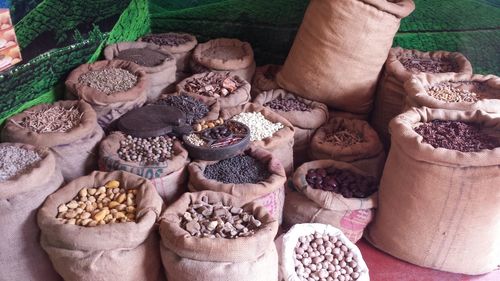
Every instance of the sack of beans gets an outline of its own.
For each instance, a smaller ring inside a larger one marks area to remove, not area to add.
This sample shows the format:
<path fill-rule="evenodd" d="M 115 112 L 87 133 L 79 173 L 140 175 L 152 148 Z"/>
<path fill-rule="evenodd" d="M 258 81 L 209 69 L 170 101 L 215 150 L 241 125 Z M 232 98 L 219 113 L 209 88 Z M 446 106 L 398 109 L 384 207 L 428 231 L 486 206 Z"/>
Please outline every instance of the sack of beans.
<path fill-rule="evenodd" d="M 322 281 L 333 280 L 346 280 L 369 281 L 369 271 L 358 247 L 345 237 L 342 231 L 328 224 L 310 223 L 296 224 L 287 232 L 279 237 L 276 241 L 279 257 L 279 281 L 291 281 L 314 280 Z"/>
<path fill-rule="evenodd" d="M 311 159 L 319 160 L 320 159 L 330 159 L 349 163 L 363 170 L 371 172 L 380 176 L 384 166 L 385 156 L 384 148 L 376 132 L 370 126 L 368 122 L 362 120 L 339 118 L 331 118 L 326 124 L 317 129 L 311 140 L 310 153 Z"/>
<path fill-rule="evenodd" d="M 422 266 L 440 270 L 466 274 L 482 274 L 500 268 L 500 245 L 497 240 L 500 236 L 500 179 L 499 175 L 500 159 L 500 117 L 493 117 L 483 111 L 466 111 L 424 108 L 410 110 L 393 119 L 390 124 L 391 138 L 391 147 L 380 184 L 379 205 L 374 222 L 367 231 L 367 236 L 370 242 L 380 249 L 403 260 Z"/>
<path fill-rule="evenodd" d="M 285 193 L 284 188 L 286 180 L 286 176 L 283 167 L 275 157 L 267 151 L 257 147 L 252 146 L 242 154 L 220 161 L 204 161 L 200 160 L 192 162 L 188 165 L 189 175 L 188 189 L 192 191 L 199 191 L 208 190 L 227 193 L 236 197 L 244 203 L 254 202 L 266 207 L 270 214 L 281 223 L 283 214 L 283 207 L 285 199 Z"/>
<path fill-rule="evenodd" d="M 89 104 L 83 101 L 60 101 L 53 104 L 43 104 L 35 106 L 10 118 L 6 123 L 2 131 L 2 141 L 25 143 L 40 147 L 50 147 L 54 153 L 57 163 L 66 181 L 85 175 L 97 169 L 97 148 L 98 144 L 104 136 L 104 132 L 97 122 L 96 113 Z"/>
<path fill-rule="evenodd" d="M 357 168 L 348 163 L 331 160 L 318 160 L 305 163 L 296 170 L 293 177 L 293 188 L 286 196 L 284 216 L 285 223 L 289 225 L 300 223 L 310 223 L 315 222 L 329 224 L 339 228 L 351 241 L 356 242 L 362 237 L 364 229 L 372 221 L 377 203 L 377 197 L 378 179 L 374 174 Z"/>
<path fill-rule="evenodd" d="M 152 43 L 161 46 L 165 50 L 171 53 L 175 57 L 176 61 L 177 68 L 177 72 L 189 72 L 189 62 L 191 58 L 192 52 L 195 47 L 198 43 L 196 37 L 190 34 L 184 33 L 180 33 L 168 32 L 170 33 L 150 34 L 142 37 L 137 41 Z"/>
<path fill-rule="evenodd" d="M 243 42 L 237 39 L 220 38 L 208 41 L 197 45 L 193 52 L 191 66 L 193 73 L 198 73 L 210 71 L 219 72 L 229 72 L 233 75 L 236 75 L 251 83 L 256 67 L 253 50 L 251 46 L 248 42 Z"/>
<path fill-rule="evenodd" d="M 153 104 L 160 105 L 166 105 L 175 107 L 185 113 L 186 117 L 186 124 L 193 125 L 202 122 L 202 121 L 215 120 L 218 118 L 220 110 L 220 103 L 216 100 L 203 100 L 198 97 L 175 93 L 173 94 L 168 94 L 160 96 L 160 99 Z"/>
<path fill-rule="evenodd" d="M 36 219 L 36 213 L 38 209 L 49 195 L 57 190 L 63 182 L 63 178 L 57 167 L 54 155 L 47 149 L 38 149 L 30 145 L 15 143 L 0 143 L 0 234 L 4 240 L 0 245 L 0 280 L 38 280 L 57 281 L 61 279 L 52 267 L 46 254 L 39 245 L 40 231 Z"/>
<path fill-rule="evenodd" d="M 377 81 L 392 44 L 394 36 L 399 28 L 400 20 L 410 14 L 416 6 L 412 0 L 396 0 L 392 1 L 374 0 L 344 0 L 340 1 L 322 0 L 315 0 L 310 2 L 291 49 L 281 71 L 277 75 L 278 84 L 283 88 L 309 99 L 322 102 L 336 109 L 357 113 L 370 113 Z"/>
<path fill-rule="evenodd" d="M 293 174 L 293 155 L 294 135 L 295 131 L 293 125 L 283 117 L 269 109 L 254 103 L 246 103 L 248 104 L 230 108 L 222 109 L 219 117 L 225 120 L 230 119 L 243 123 L 249 127 L 251 135 L 250 139 L 253 144 L 271 152 L 275 158 L 279 160 L 283 166 L 287 175 Z"/>
<path fill-rule="evenodd" d="M 281 69 L 281 65 L 275 65 L 269 64 L 259 67 L 257 67 L 253 78 L 251 90 L 251 94 L 252 98 L 254 98 L 263 91 L 267 91 L 276 89 L 280 88 L 276 81 L 276 76 L 277 72 Z"/>
<path fill-rule="evenodd" d="M 274 242 L 274 238 L 278 229 L 278 222 L 265 208 L 254 203 L 245 204 L 229 194 L 217 192 L 203 191 L 205 192 L 186 193 L 177 201 L 166 209 L 161 218 L 160 227 L 162 260 L 168 281 L 216 281 L 227 280 L 250 281 L 276 281 L 278 277 L 278 256 Z"/>
<path fill-rule="evenodd" d="M 388 130 L 388 125 L 391 119 L 403 112 L 406 96 L 407 96 L 404 88 L 404 83 L 411 78 L 412 74 L 427 73 L 435 75 L 449 75 L 453 73 L 472 73 L 472 66 L 465 56 L 456 52 L 437 51 L 431 52 L 421 52 L 417 50 L 410 50 L 397 47 L 391 49 L 387 59 L 377 87 L 374 109 L 371 119 L 371 124 L 378 133 L 386 148 L 388 147 L 390 140 L 390 136 Z"/>
<path fill-rule="evenodd" d="M 310 149 L 310 141 L 317 128 L 323 125 L 328 119 L 328 110 L 327 106 L 321 103 L 305 99 L 297 96 L 283 89 L 277 89 L 261 92 L 252 102 L 267 107 L 280 115 L 289 121 L 294 127 L 294 144 L 293 148 L 294 158 L 294 165 L 299 165 L 308 160 L 308 152 Z"/>
<path fill-rule="evenodd" d="M 104 50 L 104 55 L 107 60 L 119 60 L 130 61 L 140 66 L 145 72 L 150 82 L 150 88 L 147 97 L 148 101 L 152 101 L 156 100 L 163 90 L 176 81 L 176 60 L 172 54 L 160 46 L 154 44 L 143 42 L 123 42 L 109 45 Z"/>
<path fill-rule="evenodd" d="M 152 281 L 161 280 L 161 266 L 157 223 L 163 205 L 162 200 L 149 180 L 126 172 L 118 171 L 109 173 L 97 171 L 74 180 L 47 198 L 38 214 L 38 223 L 41 229 L 41 245 L 48 254 L 55 269 L 65 280 L 76 280 L 91 281 L 95 280 Z"/>
<path fill-rule="evenodd" d="M 85 101 L 93 107 L 97 114 L 97 118 L 99 125 L 105 129 L 115 120 L 127 112 L 135 108 L 142 106 L 146 101 L 149 88 L 150 82 L 144 70 L 138 65 L 128 61 L 114 60 L 112 61 L 100 61 L 90 64 L 84 64 L 79 66 L 70 73 L 65 83 L 66 87 L 66 97 L 69 99 L 80 99 Z"/>

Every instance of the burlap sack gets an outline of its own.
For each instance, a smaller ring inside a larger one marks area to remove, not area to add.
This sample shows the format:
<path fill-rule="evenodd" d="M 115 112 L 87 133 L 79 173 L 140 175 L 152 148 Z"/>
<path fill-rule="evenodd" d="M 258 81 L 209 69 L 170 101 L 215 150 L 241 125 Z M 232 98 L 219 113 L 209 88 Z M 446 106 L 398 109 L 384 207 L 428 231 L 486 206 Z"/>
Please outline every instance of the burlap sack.
<path fill-rule="evenodd" d="M 353 119 L 335 118 L 331 118 L 326 124 L 317 129 L 311 140 L 310 153 L 311 159 L 319 160 L 320 159 L 330 159 L 344 162 L 348 162 L 360 169 L 371 172 L 379 176 L 382 172 L 385 160 L 385 154 L 383 146 L 379 139 L 377 134 L 366 121 Z M 326 142 L 325 139 L 328 134 L 345 128 L 360 133 L 363 138 L 363 142 L 352 145 L 346 147 L 337 145 L 331 142 Z"/>
<path fill-rule="evenodd" d="M 352 119 L 363 120 L 368 121 L 369 117 L 369 114 L 357 114 L 349 112 L 335 110 L 330 108 L 329 111 L 329 119 L 336 118 L 341 117 L 339 118 Z"/>
<path fill-rule="evenodd" d="M 82 64 L 70 73 L 65 83 L 66 87 L 66 99 L 80 99 L 85 101 L 93 107 L 97 114 L 97 118 L 99 125 L 105 129 L 114 121 L 130 110 L 140 107 L 146 102 L 150 82 L 145 73 L 137 64 L 130 62 L 117 60 L 111 61 L 100 61 L 90 64 Z M 138 81 L 136 85 L 127 91 L 123 92 L 119 92 L 108 95 L 97 90 L 80 83 L 78 80 L 80 76 L 90 71 L 103 69 L 106 68 L 123 68 L 138 76 Z"/>
<path fill-rule="evenodd" d="M 87 174 L 93 171 L 97 168 L 97 146 L 104 136 L 103 130 L 97 123 L 96 113 L 89 104 L 83 101 L 60 101 L 53 104 L 43 104 L 35 106 L 23 112 L 12 117 L 6 122 L 1 135 L 2 141 L 25 143 L 41 147 L 48 147 L 52 149 L 58 166 L 61 171 L 65 181 L 69 181 L 73 179 Z M 67 109 L 72 108 L 76 108 L 81 114 L 81 123 L 69 131 L 64 133 L 57 132 L 45 133 L 37 133 L 18 125 L 30 112 L 35 112 L 47 109 L 54 106 L 60 106 Z"/>
<path fill-rule="evenodd" d="M 294 164 L 296 166 L 300 165 L 308 160 L 308 152 L 310 149 L 310 141 L 317 128 L 323 125 L 328 119 L 329 114 L 327 106 L 324 104 L 299 97 L 283 89 L 278 89 L 261 92 L 253 101 L 255 103 L 263 106 L 267 103 L 279 98 L 286 99 L 296 99 L 308 105 L 312 108 L 311 111 L 283 111 L 270 109 L 287 119 L 294 127 L 294 144 L 293 148 Z"/>
<path fill-rule="evenodd" d="M 96 171 L 87 176 L 76 179 L 65 186 L 55 193 L 49 196 L 38 213 L 38 223 L 42 232 L 41 245 L 48 254 L 56 271 L 66 280 L 97 281 L 113 280 L 148 281 L 161 280 L 161 266 L 159 248 L 159 240 L 156 223 L 159 217 L 163 204 L 153 185 L 148 180 L 126 172 L 118 171 L 109 173 Z M 139 189 L 136 196 L 137 206 L 136 222 L 118 223 L 88 227 L 64 224 L 56 219 L 58 205 L 71 201 L 82 187 L 101 186 L 111 180 L 118 180 L 125 189 Z"/>
<path fill-rule="evenodd" d="M 121 159 L 118 154 L 120 146 L 120 142 L 127 137 L 122 132 L 116 131 L 110 134 L 100 143 L 99 150 L 99 169 L 103 171 L 115 171 L 119 170 L 128 172 L 152 180 L 152 181 L 163 200 L 168 203 L 175 201 L 180 195 L 186 191 L 185 183 L 187 171 L 185 169 L 189 162 L 188 153 L 179 141 L 174 141 L 173 149 L 174 153 L 173 157 L 165 162 L 154 165 L 146 165 L 136 162 L 131 162 Z"/>
<path fill-rule="evenodd" d="M 139 65 L 145 72 L 150 82 L 150 88 L 147 95 L 147 100 L 152 101 L 156 100 L 163 90 L 176 81 L 176 71 L 177 69 L 175 57 L 165 49 L 160 46 L 151 43 L 141 42 L 123 42 L 109 45 L 104 50 L 104 55 L 106 60 L 113 60 L 121 51 L 129 49 L 149 49 L 160 53 L 166 56 L 166 58 L 161 65 L 150 67 Z"/>
<path fill-rule="evenodd" d="M 367 237 L 374 246 L 403 260 L 422 266 L 445 271 L 468 274 L 480 274 L 500 269 L 500 245 L 497 240 L 500 235 L 500 179 L 499 175 L 500 159 L 500 148 L 469 153 L 434 147 L 424 142 L 422 137 L 412 129 L 421 123 L 437 119 L 444 120 L 458 120 L 477 123 L 494 135 L 500 138 L 500 117 L 493 118 L 482 111 L 462 111 L 422 108 L 408 111 L 393 119 L 390 124 L 392 142 L 384 173 L 381 180 L 379 194 L 379 205 L 374 222 L 367 231 Z"/>
<path fill-rule="evenodd" d="M 276 89 L 280 88 L 276 81 L 276 76 L 277 72 L 281 70 L 282 65 L 275 65 L 269 64 L 263 66 L 257 67 L 254 75 L 252 83 L 251 94 L 252 98 L 254 98 L 263 91 L 267 91 Z"/>
<path fill-rule="evenodd" d="M 160 228 L 162 261 L 169 281 L 261 281 L 276 281 L 278 277 L 278 255 L 273 241 L 278 229 L 278 223 L 263 207 L 253 203 L 243 204 L 236 198 L 228 194 L 216 192 L 204 191 L 205 192 L 187 193 L 165 210 L 161 218 Z M 243 206 L 244 210 L 253 213 L 255 217 L 263 223 L 253 236 L 243 237 L 235 239 L 211 238 L 198 238 L 192 236 L 180 226 L 180 219 L 191 203 L 198 200 L 203 196 L 207 196 L 209 203 L 221 202 L 226 205 Z"/>
<path fill-rule="evenodd" d="M 188 167 L 189 173 L 188 187 L 191 192 L 208 190 L 227 193 L 232 195 L 239 199 L 242 203 L 254 202 L 263 206 L 267 209 L 269 213 L 281 223 L 283 214 L 283 207 L 285 199 L 284 188 L 286 177 L 282 164 L 272 154 L 265 150 L 255 146 L 252 146 L 244 152 L 263 163 L 266 163 L 271 176 L 264 181 L 254 184 L 250 183 L 246 184 L 227 184 L 214 180 L 206 178 L 204 172 L 208 165 L 216 163 L 218 161 L 207 161 L 199 160 L 191 162 Z"/>
<path fill-rule="evenodd" d="M 439 51 L 431 52 L 421 52 L 417 50 L 410 50 L 398 47 L 391 48 L 378 84 L 377 86 L 375 102 L 370 123 L 377 132 L 385 147 L 388 148 L 390 141 L 390 136 L 388 130 L 388 125 L 390 120 L 402 112 L 405 104 L 406 94 L 404 87 L 404 83 L 411 78 L 413 73 L 405 68 L 399 59 L 408 57 L 413 58 L 437 60 L 446 59 L 455 64 L 457 73 L 472 73 L 472 66 L 465 56 L 460 53 L 454 52 Z M 443 75 L 443 73 L 432 73 L 432 75 Z M 450 73 L 444 74 L 449 75 Z"/>
<path fill-rule="evenodd" d="M 62 280 L 52 267 L 48 257 L 39 244 L 39 238 L 40 230 L 36 221 L 36 212 L 48 195 L 56 191 L 63 182 L 63 177 L 57 168 L 55 156 L 47 149 L 38 149 L 30 145 L 25 144 L 3 143 L 0 146 L 8 146 L 12 145 L 30 150 L 36 150 L 42 158 L 30 171 L 7 181 L 0 182 L 0 235 L 4 241 L 0 245 L 0 280 L 4 281 L 21 280 L 38 280 L 57 281 Z"/>
<path fill-rule="evenodd" d="M 278 85 L 305 98 L 322 102 L 334 108 L 355 113 L 367 113 L 371 110 L 374 93 L 379 74 L 390 50 L 395 34 L 399 28 L 400 20 L 408 15 L 414 10 L 415 6 L 412 0 L 397 0 L 393 1 L 379 0 L 313 0 L 309 4 L 294 42 L 282 69 L 277 76 Z"/>
<path fill-rule="evenodd" d="M 258 146 L 272 153 L 274 157 L 280 161 L 284 168 L 287 175 L 291 175 L 293 172 L 293 155 L 294 135 L 295 131 L 293 125 L 283 117 L 267 108 L 253 103 L 247 103 L 243 105 L 230 108 L 222 109 L 219 117 L 223 118 L 225 121 L 242 112 L 259 112 L 268 120 L 274 123 L 280 122 L 285 127 L 274 133 L 272 137 L 266 138 L 262 140 L 252 142 L 253 145 Z"/>
<path fill-rule="evenodd" d="M 215 99 L 213 100 L 204 100 L 200 98 L 202 96 L 196 95 L 192 95 L 191 97 L 201 101 L 209 107 L 209 112 L 202 118 L 198 120 L 193 120 L 196 122 L 215 120 L 218 119 L 221 107 L 219 101 Z M 162 94 L 158 100 L 155 104 L 162 104 L 162 100 L 167 98 L 170 96 L 178 96 L 183 95 L 183 94 L 176 92 L 169 94 Z"/>

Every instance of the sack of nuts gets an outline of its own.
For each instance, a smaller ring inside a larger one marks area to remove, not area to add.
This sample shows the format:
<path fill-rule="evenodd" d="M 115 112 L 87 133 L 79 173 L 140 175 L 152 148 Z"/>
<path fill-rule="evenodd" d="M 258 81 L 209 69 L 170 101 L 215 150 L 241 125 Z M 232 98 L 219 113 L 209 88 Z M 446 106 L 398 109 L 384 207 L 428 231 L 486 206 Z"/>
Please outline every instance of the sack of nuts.
<path fill-rule="evenodd" d="M 324 281 L 331 280 L 344 280 L 369 281 L 369 270 L 357 246 L 347 239 L 343 233 L 338 229 L 327 224 L 312 223 L 296 224 L 287 232 L 279 237 L 276 241 L 279 257 L 279 281 L 291 281 L 314 280 Z M 313 257 L 308 254 L 313 252 L 318 253 Z"/>
<path fill-rule="evenodd" d="M 390 124 L 392 143 L 380 185 L 379 204 L 375 219 L 367 231 L 367 239 L 378 248 L 403 260 L 422 266 L 444 271 L 473 275 L 486 273 L 499 268 L 500 246 L 498 239 L 500 235 L 500 210 L 498 202 L 500 195 L 500 179 L 499 175 L 500 159 L 500 117 L 493 117 L 483 111 L 465 111 L 424 108 L 410 110 L 393 119 Z"/>
<path fill-rule="evenodd" d="M 144 138 L 133 137 L 118 131 L 110 133 L 100 144 L 99 149 L 99 169 L 103 171 L 113 171 L 120 170 L 132 173 L 148 179 L 153 183 L 162 199 L 168 204 L 174 201 L 186 191 L 187 169 L 187 165 L 189 162 L 188 153 L 179 141 L 174 138 L 167 136 Z"/>
<path fill-rule="evenodd" d="M 166 209 L 161 218 L 160 227 L 162 260 L 168 281 L 213 281 L 228 280 L 251 281 L 276 281 L 278 277 L 278 256 L 274 242 L 274 238 L 278 229 L 278 222 L 268 212 L 265 208 L 254 203 L 242 204 L 237 198 L 225 193 L 206 191 L 203 192 L 186 193 L 177 201 Z"/>
<path fill-rule="evenodd" d="M 50 147 L 54 153 L 58 165 L 63 175 L 65 181 L 69 181 L 73 179 L 87 174 L 93 171 L 97 168 L 97 148 L 98 144 L 104 136 L 104 132 L 97 122 L 96 113 L 89 104 L 83 101 L 60 101 L 53 104 L 43 104 L 35 106 L 27 110 L 10 118 L 6 123 L 2 131 L 2 141 L 25 143 L 40 147 Z"/>
<path fill-rule="evenodd" d="M 278 89 L 280 88 L 276 81 L 276 75 L 279 70 L 281 70 L 281 65 L 275 65 L 270 64 L 259 67 L 257 67 L 253 78 L 251 90 L 251 95 L 253 99 L 259 94 L 264 91 L 268 91 Z"/>
<path fill-rule="evenodd" d="M 2 280 L 40 280 L 57 281 L 61 279 L 52 267 L 46 253 L 41 248 L 39 243 L 40 231 L 36 219 L 36 212 L 48 196 L 59 188 L 63 182 L 63 177 L 57 167 L 56 160 L 52 152 L 45 148 L 38 149 L 31 145 L 15 143 L 0 143 L 0 234 L 5 240 L 0 246 L 0 271 Z"/>
<path fill-rule="evenodd" d="M 157 232 L 157 222 L 164 203 L 149 180 L 126 172 L 116 171 L 111 173 L 101 172 L 94 172 L 87 176 L 76 179 L 49 196 L 38 213 L 38 223 L 41 229 L 41 245 L 48 254 L 55 269 L 65 280 L 79 280 L 86 281 L 97 280 L 150 281 L 161 280 L 161 265 L 159 249 L 159 238 Z"/>
<path fill-rule="evenodd" d="M 260 204 L 265 207 L 271 215 L 281 223 L 283 214 L 283 207 L 285 199 L 284 188 L 286 177 L 283 167 L 275 157 L 267 151 L 252 145 L 244 154 L 220 161 L 204 161 L 200 160 L 192 162 L 188 165 L 189 175 L 188 189 L 192 191 L 199 191 L 208 190 L 227 193 L 234 196 L 244 203 L 253 202 Z"/>

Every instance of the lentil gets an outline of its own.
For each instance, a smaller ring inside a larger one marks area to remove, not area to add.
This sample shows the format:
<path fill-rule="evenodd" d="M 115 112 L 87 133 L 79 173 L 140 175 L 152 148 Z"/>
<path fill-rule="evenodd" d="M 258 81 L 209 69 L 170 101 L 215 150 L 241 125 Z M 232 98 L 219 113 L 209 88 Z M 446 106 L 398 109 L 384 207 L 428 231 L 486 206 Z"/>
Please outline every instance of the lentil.
<path fill-rule="evenodd" d="M 457 63 L 447 58 L 432 58 L 434 59 L 426 58 L 420 58 L 415 55 L 399 58 L 399 60 L 405 69 L 413 73 L 421 73 L 419 72 L 434 73 L 456 72 L 460 69 Z"/>
<path fill-rule="evenodd" d="M 269 137 L 272 137 L 274 133 L 285 127 L 280 123 L 274 123 L 268 120 L 259 112 L 243 112 L 231 118 L 234 120 L 242 123 L 249 127 L 251 136 L 250 137 L 250 141 L 259 141 Z"/>
<path fill-rule="evenodd" d="M 116 59 L 131 61 L 139 65 L 148 67 L 152 67 L 160 65 L 164 63 L 164 61 L 169 61 L 173 60 L 173 57 L 154 50 L 149 49 L 145 48 L 133 48 L 120 51 L 115 58 Z"/>
<path fill-rule="evenodd" d="M 311 106 L 308 105 L 303 102 L 293 98 L 287 99 L 282 98 L 278 98 L 264 104 L 264 106 L 270 107 L 270 108 L 274 110 L 278 110 L 287 112 L 292 111 L 306 111 L 308 112 L 312 110 Z"/>
<path fill-rule="evenodd" d="M 212 179 L 220 182 L 238 184 L 253 183 L 257 183 L 268 179 L 271 175 L 266 165 L 258 160 L 248 155 L 237 155 L 237 156 L 219 161 L 206 167 L 204 172 L 204 176 L 209 179 Z"/>
<path fill-rule="evenodd" d="M 152 34 L 142 37 L 142 41 L 152 43 L 163 46 L 165 45 L 168 46 L 174 46 L 176 47 L 191 41 L 191 40 L 190 36 L 186 34 L 167 33 L 165 34 Z"/>
<path fill-rule="evenodd" d="M 451 102 L 467 102 L 472 103 L 477 102 L 480 98 L 478 94 L 467 90 L 454 87 L 451 83 L 442 83 L 429 87 L 427 90 L 427 94 L 439 100 L 450 103 Z"/>
<path fill-rule="evenodd" d="M 370 176 L 363 176 L 348 170 L 337 169 L 334 166 L 326 169 L 312 169 L 307 172 L 306 177 L 307 183 L 313 188 L 338 193 L 347 198 L 365 198 L 371 195 L 378 189 L 378 185 L 376 179 Z"/>
<path fill-rule="evenodd" d="M 130 135 L 126 135 L 126 138 L 120 142 L 120 147 L 118 151 L 118 154 L 121 159 L 132 162 L 137 162 L 148 165 L 158 164 L 172 158 L 173 154 L 173 144 L 175 137 L 164 136 L 144 138 L 134 137 Z"/>
<path fill-rule="evenodd" d="M 80 83 L 97 90 L 108 95 L 119 92 L 123 92 L 128 90 L 135 86 L 137 82 L 138 78 L 137 76 L 127 70 L 119 68 L 104 68 L 106 69 L 96 70 L 90 71 L 82 75 L 78 79 Z"/>
<path fill-rule="evenodd" d="M 205 96 L 218 98 L 228 96 L 241 86 L 233 77 L 230 77 L 230 72 L 224 73 L 208 72 L 203 76 L 198 78 L 194 78 L 187 80 L 183 90 L 189 93 L 193 93 Z"/>
<path fill-rule="evenodd" d="M 60 106 L 53 106 L 46 109 L 35 112 L 33 111 L 24 111 L 27 115 L 18 124 L 10 118 L 10 121 L 24 128 L 26 128 L 33 132 L 40 133 L 60 132 L 61 133 L 67 132 L 80 124 L 82 115 L 75 106 L 68 109 Z"/>
<path fill-rule="evenodd" d="M 177 96 L 169 96 L 164 99 L 159 100 L 154 104 L 163 105 L 167 105 L 175 107 L 183 111 L 186 115 L 186 123 L 191 125 L 201 119 L 209 113 L 209 107 L 205 103 L 190 96 L 182 95 Z"/>
<path fill-rule="evenodd" d="M 37 152 L 14 146 L 10 145 L 0 145 L 0 182 L 3 182 L 9 180 L 18 175 L 25 173 L 40 161 L 41 161 L 41 157 Z"/>

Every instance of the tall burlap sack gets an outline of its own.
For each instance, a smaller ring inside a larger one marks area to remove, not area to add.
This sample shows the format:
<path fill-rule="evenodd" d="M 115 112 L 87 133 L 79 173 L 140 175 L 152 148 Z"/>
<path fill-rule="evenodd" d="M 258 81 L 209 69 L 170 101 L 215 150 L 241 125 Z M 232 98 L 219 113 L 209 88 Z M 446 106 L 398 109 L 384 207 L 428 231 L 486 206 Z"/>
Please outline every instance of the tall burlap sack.
<path fill-rule="evenodd" d="M 252 144 L 260 147 L 272 153 L 274 157 L 281 161 L 287 175 L 291 175 L 293 172 L 293 155 L 294 135 L 295 131 L 293 125 L 283 117 L 267 108 L 254 103 L 247 103 L 243 105 L 230 108 L 222 109 L 219 117 L 223 118 L 225 121 L 242 112 L 259 112 L 268 120 L 274 123 L 280 122 L 285 127 L 276 132 L 272 136 L 259 141 L 253 141 Z"/>
<path fill-rule="evenodd" d="M 386 148 L 388 148 L 390 137 L 388 130 L 388 125 L 391 119 L 403 112 L 406 97 L 406 93 L 404 89 L 404 83 L 409 80 L 414 72 L 407 70 L 399 59 L 406 58 L 412 58 L 436 60 L 446 59 L 455 65 L 456 73 L 465 73 L 472 74 L 472 66 L 465 56 L 457 52 L 438 51 L 430 52 L 423 52 L 416 50 L 411 50 L 395 47 L 390 50 L 389 55 L 385 63 L 381 78 L 377 86 L 375 103 L 370 122 L 379 135 Z M 428 73 L 431 75 L 449 75 L 453 73 Z"/>
<path fill-rule="evenodd" d="M 263 66 L 257 67 L 253 78 L 251 90 L 251 94 L 252 98 L 254 98 L 263 91 L 267 91 L 276 89 L 280 88 L 276 81 L 276 76 L 277 72 L 281 70 L 282 65 L 275 65 L 269 64 Z"/>
<path fill-rule="evenodd" d="M 146 101 L 150 83 L 149 79 L 144 71 L 136 64 L 131 62 L 118 60 L 100 61 L 90 64 L 82 64 L 70 73 L 65 83 L 66 87 L 66 99 L 80 99 L 85 101 L 93 107 L 97 114 L 97 118 L 99 125 L 105 129 L 114 121 L 130 110 L 137 108 L 143 105 Z M 121 68 L 129 71 L 139 78 L 135 86 L 124 92 L 119 92 L 108 95 L 81 83 L 78 80 L 81 75 L 94 70 L 100 70 L 107 68 Z"/>
<path fill-rule="evenodd" d="M 97 169 L 97 146 L 104 136 L 104 132 L 97 122 L 96 113 L 89 104 L 83 101 L 60 101 L 53 104 L 43 104 L 35 106 L 23 112 L 12 117 L 6 122 L 1 135 L 2 141 L 25 143 L 41 147 L 47 147 L 51 148 L 55 156 L 57 164 L 63 175 L 65 181 L 69 181 L 73 179 L 87 174 Z M 37 133 L 18 125 L 31 112 L 36 112 L 48 109 L 55 106 L 60 106 L 67 109 L 72 108 L 77 108 L 81 115 L 80 124 L 69 131 L 64 133 L 59 132 L 41 133 Z"/>
<path fill-rule="evenodd" d="M 165 60 L 159 65 L 150 67 L 139 65 L 145 72 L 150 82 L 150 88 L 147 95 L 147 100 L 152 101 L 156 100 L 163 90 L 176 81 L 176 71 L 177 69 L 175 57 L 169 52 L 160 46 L 151 43 L 141 42 L 123 42 L 109 45 L 104 50 L 104 56 L 106 60 L 113 60 L 122 51 L 129 49 L 148 49 L 162 54 L 166 56 Z"/>
<path fill-rule="evenodd" d="M 166 203 L 170 203 L 176 200 L 180 195 L 186 191 L 186 186 L 185 186 L 187 175 L 186 167 L 189 162 L 188 153 L 178 140 L 174 141 L 173 147 L 173 157 L 165 162 L 159 163 L 155 165 L 148 165 L 124 160 L 119 157 L 118 152 L 121 143 L 126 137 L 122 132 L 116 131 L 110 134 L 100 143 L 99 150 L 99 169 L 103 171 L 115 171 L 119 170 L 128 172 L 151 180 L 156 188 L 159 194 Z"/>
<path fill-rule="evenodd" d="M 279 98 L 284 99 L 295 99 L 304 103 L 312 108 L 310 111 L 286 111 L 270 109 L 287 119 L 294 127 L 295 132 L 294 137 L 293 153 L 294 159 L 294 166 L 297 166 L 308 160 L 308 152 L 310 149 L 310 141 L 317 128 L 323 125 L 329 119 L 329 114 L 327 106 L 324 104 L 299 97 L 283 89 L 277 89 L 262 92 L 258 96 L 254 98 L 253 102 L 260 105 L 265 106 L 265 104 Z"/>
<path fill-rule="evenodd" d="M 435 147 L 423 142 L 423 138 L 412 129 L 420 124 L 433 120 L 457 120 L 476 123 L 488 129 L 490 134 L 500 137 L 500 117 L 494 118 L 481 111 L 467 111 L 422 108 L 409 110 L 392 120 L 390 124 L 392 143 L 380 185 L 378 210 L 374 221 L 367 231 L 367 237 L 374 246 L 403 260 L 422 266 L 445 271 L 468 274 L 481 274 L 500 268 L 500 209 L 500 148 L 468 153 Z"/>
<path fill-rule="evenodd" d="M 160 228 L 162 260 L 167 277 L 169 281 L 274 281 L 278 279 L 278 255 L 273 241 L 278 229 L 278 222 L 268 212 L 265 208 L 254 203 L 242 204 L 240 200 L 228 194 L 218 192 L 204 191 L 205 192 L 187 193 L 165 210 L 161 218 Z M 201 199 L 205 195 L 211 204 L 221 202 L 225 205 L 241 206 L 244 210 L 252 214 L 263 223 L 252 236 L 234 239 L 214 238 L 198 238 L 192 236 L 180 226 L 181 219 L 190 204 Z"/>
<path fill-rule="evenodd" d="M 227 193 L 232 195 L 239 199 L 243 203 L 255 202 L 265 207 L 271 215 L 281 223 L 283 215 L 283 207 L 285 199 L 285 193 L 284 188 L 286 180 L 286 176 L 282 164 L 269 152 L 256 146 L 252 146 L 244 152 L 246 154 L 252 156 L 260 162 L 266 164 L 271 176 L 265 180 L 254 184 L 252 183 L 241 184 L 223 183 L 216 180 L 209 179 L 205 177 L 204 172 L 207 166 L 219 162 L 217 161 L 207 161 L 199 160 L 191 162 L 188 167 L 189 175 L 188 187 L 191 192 L 208 190 Z"/>
<path fill-rule="evenodd" d="M 146 179 L 126 172 L 118 171 L 108 173 L 95 171 L 89 175 L 74 180 L 55 193 L 49 196 L 38 213 L 38 223 L 41 229 L 41 245 L 48 254 L 56 271 L 66 280 L 97 281 L 113 280 L 148 281 L 160 280 L 161 268 L 157 222 L 163 205 L 162 201 L 151 182 Z M 136 222 L 115 223 L 91 227 L 63 224 L 56 218 L 58 206 L 72 200 L 83 187 L 103 186 L 109 180 L 118 180 L 122 188 L 139 190 L 136 196 L 137 207 Z"/>
<path fill-rule="evenodd" d="M 34 150 L 38 152 L 42 160 L 34 165 L 32 169 L 21 175 L 6 181 L 0 182 L 0 234 L 4 241 L 0 245 L 0 280 L 4 281 L 23 280 L 37 280 L 58 281 L 62 279 L 54 270 L 47 255 L 40 246 L 39 241 L 40 230 L 36 221 L 36 212 L 48 195 L 56 191 L 63 182 L 63 178 L 57 167 L 55 158 L 52 152 L 45 148 L 36 148 L 28 144 L 1 143 L 0 146 L 8 146 L 12 145 L 30 150 Z"/>
<path fill-rule="evenodd" d="M 362 120 L 338 118 L 331 118 L 326 124 L 317 129 L 311 140 L 310 153 L 310 157 L 315 160 L 324 159 L 330 159 L 344 162 L 348 162 L 361 169 L 379 175 L 381 174 L 384 166 L 385 158 L 385 154 L 383 146 L 376 132 L 370 126 L 368 122 Z M 327 134 L 343 129 L 344 128 L 360 133 L 363 138 L 363 142 L 344 147 L 333 143 L 324 141 Z"/>
<path fill-rule="evenodd" d="M 379 75 L 393 42 L 393 38 L 399 27 L 401 19 L 407 16 L 414 10 L 415 6 L 412 0 L 396 0 L 392 1 L 380 0 L 313 0 L 309 4 L 294 42 L 282 69 L 277 76 L 278 84 L 283 88 L 309 99 L 322 102 L 334 108 L 355 113 L 367 113 L 371 110 L 375 88 Z"/>

